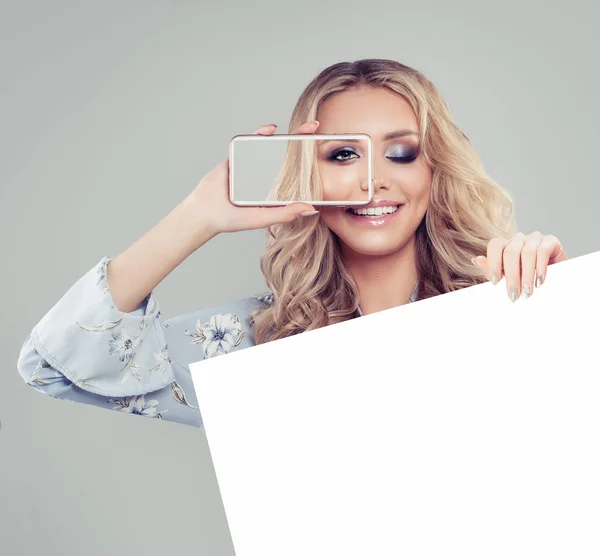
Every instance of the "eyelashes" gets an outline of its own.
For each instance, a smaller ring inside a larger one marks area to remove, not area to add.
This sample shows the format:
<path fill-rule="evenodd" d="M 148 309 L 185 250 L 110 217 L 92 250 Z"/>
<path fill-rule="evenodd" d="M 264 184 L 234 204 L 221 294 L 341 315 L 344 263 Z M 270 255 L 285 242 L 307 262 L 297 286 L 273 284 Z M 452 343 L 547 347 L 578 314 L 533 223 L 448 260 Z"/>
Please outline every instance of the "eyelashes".
<path fill-rule="evenodd" d="M 394 162 L 399 163 L 408 163 L 412 162 L 418 158 L 419 154 L 419 149 L 412 146 L 396 146 L 386 151 L 386 157 Z"/>
<path fill-rule="evenodd" d="M 418 147 L 401 145 L 397 145 L 389 149 L 385 154 L 386 158 L 395 163 L 407 164 L 413 162 L 418 158 L 420 151 Z M 350 147 L 343 147 L 335 150 L 326 156 L 327 160 L 338 163 L 344 163 L 361 157 L 356 151 L 356 150 Z"/>
<path fill-rule="evenodd" d="M 359 157 L 359 156 L 354 149 L 347 147 L 342 147 L 344 148 L 337 149 L 327 156 L 327 160 L 338 162 L 345 162 Z"/>

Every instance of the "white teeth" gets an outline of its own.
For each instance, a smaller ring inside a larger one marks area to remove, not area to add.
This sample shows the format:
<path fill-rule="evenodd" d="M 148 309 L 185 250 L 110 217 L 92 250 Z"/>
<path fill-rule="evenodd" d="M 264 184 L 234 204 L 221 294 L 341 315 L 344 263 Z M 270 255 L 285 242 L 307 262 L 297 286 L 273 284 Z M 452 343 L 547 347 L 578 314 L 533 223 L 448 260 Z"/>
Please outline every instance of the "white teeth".
<path fill-rule="evenodd" d="M 386 214 L 392 214 L 398 210 L 398 206 L 381 206 L 377 207 L 364 208 L 354 209 L 350 211 L 356 215 L 363 216 L 380 216 Z"/>

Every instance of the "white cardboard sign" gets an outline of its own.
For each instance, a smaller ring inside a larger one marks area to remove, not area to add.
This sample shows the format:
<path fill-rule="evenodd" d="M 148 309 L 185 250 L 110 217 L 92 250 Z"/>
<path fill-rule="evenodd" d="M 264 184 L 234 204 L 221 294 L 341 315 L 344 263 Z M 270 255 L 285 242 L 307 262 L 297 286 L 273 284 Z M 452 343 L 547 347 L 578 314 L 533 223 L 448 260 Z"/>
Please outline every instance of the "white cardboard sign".
<path fill-rule="evenodd" d="M 528 555 L 600 555 L 600 252 L 549 267 L 546 283 L 529 299 L 510 303 L 504 282 L 496 286 L 485 284 L 190 365 L 235 550 L 237 556 L 267 556 Z"/>

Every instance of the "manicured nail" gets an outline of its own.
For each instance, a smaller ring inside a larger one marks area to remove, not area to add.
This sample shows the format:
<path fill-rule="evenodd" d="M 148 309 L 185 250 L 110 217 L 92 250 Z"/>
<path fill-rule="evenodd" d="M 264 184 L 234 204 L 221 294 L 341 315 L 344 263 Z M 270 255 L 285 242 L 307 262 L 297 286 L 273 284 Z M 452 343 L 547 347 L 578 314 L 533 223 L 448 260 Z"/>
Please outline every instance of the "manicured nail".
<path fill-rule="evenodd" d="M 525 300 L 529 298 L 531 294 L 531 287 L 529 284 L 525 284 L 524 286 L 523 284 L 522 298 Z"/>
<path fill-rule="evenodd" d="M 301 216 L 309 216 L 318 214 L 319 211 L 317 210 L 313 211 L 308 211 L 300 213 Z"/>
<path fill-rule="evenodd" d="M 477 267 L 479 266 L 476 261 L 475 258 L 471 258 L 471 261 L 473 265 Z"/>
<path fill-rule="evenodd" d="M 539 273 L 536 274 L 535 282 L 535 286 L 536 288 L 540 288 L 543 283 L 542 275 Z"/>
<path fill-rule="evenodd" d="M 491 274 L 491 281 L 493 285 L 497 285 L 499 280 L 498 279 L 498 272 L 496 271 L 492 271 Z"/>
<path fill-rule="evenodd" d="M 509 296 L 512 302 L 514 303 L 517 301 L 518 297 L 518 292 L 516 288 L 511 288 L 509 292 Z"/>

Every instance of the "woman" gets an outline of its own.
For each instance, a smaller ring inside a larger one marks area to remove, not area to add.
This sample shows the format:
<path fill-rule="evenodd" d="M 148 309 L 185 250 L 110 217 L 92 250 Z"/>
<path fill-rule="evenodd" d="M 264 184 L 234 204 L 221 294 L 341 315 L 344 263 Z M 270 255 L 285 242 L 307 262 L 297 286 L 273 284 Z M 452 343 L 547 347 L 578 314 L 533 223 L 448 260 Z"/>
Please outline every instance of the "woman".
<path fill-rule="evenodd" d="M 420 72 L 386 59 L 332 65 L 315 78 L 299 98 L 289 129 L 301 133 L 366 133 L 373 139 L 374 193 L 373 211 L 353 211 L 335 207 L 315 208 L 299 202 L 285 207 L 238 208 L 228 201 L 228 161 L 223 162 L 204 177 L 193 192 L 163 220 L 115 259 L 105 258 L 79 280 L 33 330 L 23 346 L 18 366 L 25 382 L 48 395 L 201 427 L 188 364 L 196 361 L 473 285 L 489 279 L 496 284 L 504 277 L 510 299 L 526 298 L 543 283 L 548 265 L 567 259 L 558 241 L 554 236 L 515 234 L 511 199 L 488 177 L 465 135 L 455 126 L 448 109 L 435 88 Z M 268 227 L 269 233 L 261 265 L 270 294 L 162 321 L 153 291 L 158 284 L 184 260 L 217 234 Z M 330 160 L 344 165 L 361 155 L 342 145 Z M 276 128 L 272 125 L 261 127 L 256 133 L 273 134 Z"/>

